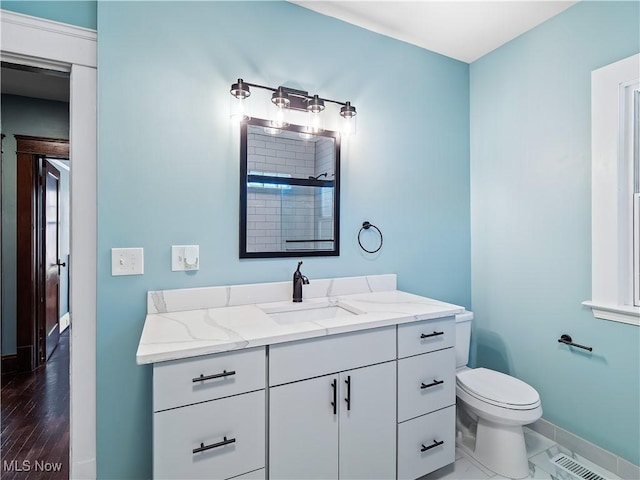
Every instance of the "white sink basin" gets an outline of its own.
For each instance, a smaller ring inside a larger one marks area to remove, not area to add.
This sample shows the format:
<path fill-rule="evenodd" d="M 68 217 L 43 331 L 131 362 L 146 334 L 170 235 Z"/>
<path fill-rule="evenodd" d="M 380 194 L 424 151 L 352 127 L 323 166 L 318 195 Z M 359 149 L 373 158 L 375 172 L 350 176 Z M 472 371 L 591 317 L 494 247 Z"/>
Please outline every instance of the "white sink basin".
<path fill-rule="evenodd" d="M 345 317 L 362 314 L 364 312 L 342 303 L 314 302 L 304 303 L 268 306 L 259 307 L 274 320 L 280 324 L 290 324 L 304 322 L 310 322 Z"/>

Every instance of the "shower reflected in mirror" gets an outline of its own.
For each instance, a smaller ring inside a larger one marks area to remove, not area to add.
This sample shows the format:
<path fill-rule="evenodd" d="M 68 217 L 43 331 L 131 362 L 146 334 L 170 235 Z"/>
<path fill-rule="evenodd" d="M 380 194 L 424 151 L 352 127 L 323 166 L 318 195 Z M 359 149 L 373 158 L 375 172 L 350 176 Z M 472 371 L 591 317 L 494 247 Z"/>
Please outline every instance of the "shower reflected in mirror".
<path fill-rule="evenodd" d="M 338 132 L 328 131 L 309 133 L 305 127 L 293 125 L 275 128 L 266 120 L 252 118 L 241 125 L 240 172 L 240 258 L 302 257 L 307 256 L 339 256 L 339 199 L 340 137 Z"/>

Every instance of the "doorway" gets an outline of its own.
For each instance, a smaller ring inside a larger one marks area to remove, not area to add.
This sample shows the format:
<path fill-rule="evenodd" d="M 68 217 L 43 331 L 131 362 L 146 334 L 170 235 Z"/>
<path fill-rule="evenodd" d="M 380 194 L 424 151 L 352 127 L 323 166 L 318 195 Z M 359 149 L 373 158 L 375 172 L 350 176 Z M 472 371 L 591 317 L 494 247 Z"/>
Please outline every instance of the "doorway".
<path fill-rule="evenodd" d="M 2 192 L 2 259 L 2 347 L 2 475 L 29 471 L 37 463 L 52 469 L 50 478 L 69 478 L 69 459 L 70 390 L 69 377 L 69 333 L 64 334 L 59 346 L 62 317 L 68 318 L 69 213 L 69 118 L 69 75 L 51 74 L 40 69 L 13 69 L 11 65 L 2 62 L 2 127 L 3 131 Z M 54 78 L 53 85 L 62 81 L 66 86 L 66 97 L 51 99 L 55 94 L 48 86 L 50 77 Z M 21 89 L 15 89 L 12 82 L 18 76 Z M 32 134 L 66 137 L 62 139 L 36 136 Z"/>
<path fill-rule="evenodd" d="M 33 370 L 46 360 L 46 306 L 52 319 L 60 314 L 54 312 L 57 293 L 54 283 L 49 281 L 49 298 L 45 297 L 44 270 L 44 254 L 61 256 L 69 252 L 69 235 L 65 233 L 64 253 L 61 248 L 59 236 L 52 239 L 53 245 L 45 250 L 45 223 L 41 218 L 44 211 L 43 203 L 44 157 L 69 160 L 69 134 L 70 124 L 69 101 L 69 74 L 2 62 L 2 80 L 1 84 L 2 102 L 2 185 L 0 198 L 2 203 L 2 372 Z M 69 228 L 68 212 L 69 201 L 64 198 L 66 232 Z M 65 192 L 69 191 L 69 176 L 65 175 Z M 68 268 L 59 273 L 68 278 Z M 65 280 L 64 289 L 69 286 Z M 68 309 L 66 301 L 63 308 Z"/>
<path fill-rule="evenodd" d="M 62 140 L 20 135 L 14 135 L 16 142 L 16 299 L 16 368 L 18 372 L 30 371 L 45 364 L 55 349 L 60 332 L 59 319 L 69 311 L 65 303 L 65 311 L 61 311 L 61 279 L 68 279 L 68 242 L 64 249 L 61 240 L 68 237 L 69 222 L 62 222 L 62 205 L 68 205 L 68 198 L 61 198 L 61 191 L 69 192 L 68 187 L 63 190 L 61 172 L 53 164 L 60 165 L 59 160 L 68 161 L 69 151 L 68 140 Z M 51 122 L 60 121 L 58 128 L 64 128 L 65 118 L 60 119 L 50 115 L 52 111 L 63 106 L 18 96 L 18 105 L 39 103 L 38 118 L 46 112 Z M 3 306 L 13 301 L 9 296 L 10 287 L 3 290 Z M 8 330 L 5 324 L 12 320 L 3 316 L 3 333 Z M 11 279 L 4 277 L 3 285 L 11 286 Z M 4 258 L 8 258 L 12 252 L 3 252 Z M 68 186 L 68 175 L 63 182 Z"/>
<path fill-rule="evenodd" d="M 70 263 L 69 310 L 74 323 L 73 330 L 69 332 L 70 352 L 70 478 L 96 478 L 96 316 L 97 294 L 97 121 L 97 31 L 2 10 L 0 17 L 1 46 L 0 59 L 16 64 L 44 68 L 70 74 L 70 134 L 69 151 L 73 172 L 70 182 L 73 193 L 70 204 L 71 224 L 70 241 L 73 259 Z"/>

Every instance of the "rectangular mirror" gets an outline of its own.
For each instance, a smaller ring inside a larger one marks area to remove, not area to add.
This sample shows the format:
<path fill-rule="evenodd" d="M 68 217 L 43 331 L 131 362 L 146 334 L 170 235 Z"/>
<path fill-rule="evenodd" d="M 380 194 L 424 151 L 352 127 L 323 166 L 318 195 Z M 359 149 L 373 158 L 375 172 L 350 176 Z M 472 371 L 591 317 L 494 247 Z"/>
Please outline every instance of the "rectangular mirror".
<path fill-rule="evenodd" d="M 259 119 L 251 119 L 241 124 L 240 175 L 240 258 L 304 257 L 309 256 L 339 256 L 339 199 L 340 137 L 337 132 L 325 130 L 319 133 L 308 134 L 305 127 L 293 125 L 277 128 L 272 127 L 270 121 Z"/>

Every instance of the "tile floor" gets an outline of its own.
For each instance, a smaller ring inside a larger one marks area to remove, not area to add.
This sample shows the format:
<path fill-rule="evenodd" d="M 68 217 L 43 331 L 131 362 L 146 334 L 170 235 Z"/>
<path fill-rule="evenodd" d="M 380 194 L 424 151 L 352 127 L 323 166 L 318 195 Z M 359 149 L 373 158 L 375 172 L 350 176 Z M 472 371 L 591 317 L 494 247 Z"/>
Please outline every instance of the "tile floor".
<path fill-rule="evenodd" d="M 560 453 L 578 461 L 593 472 L 608 480 L 620 480 L 618 476 L 598 466 L 551 440 L 525 427 L 525 441 L 529 459 L 530 479 L 559 480 L 575 480 L 579 478 L 553 465 L 550 459 Z M 499 480 L 505 478 L 487 469 L 472 458 L 461 448 L 457 446 L 455 463 L 424 476 L 419 480 L 484 480 L 488 479 Z"/>

